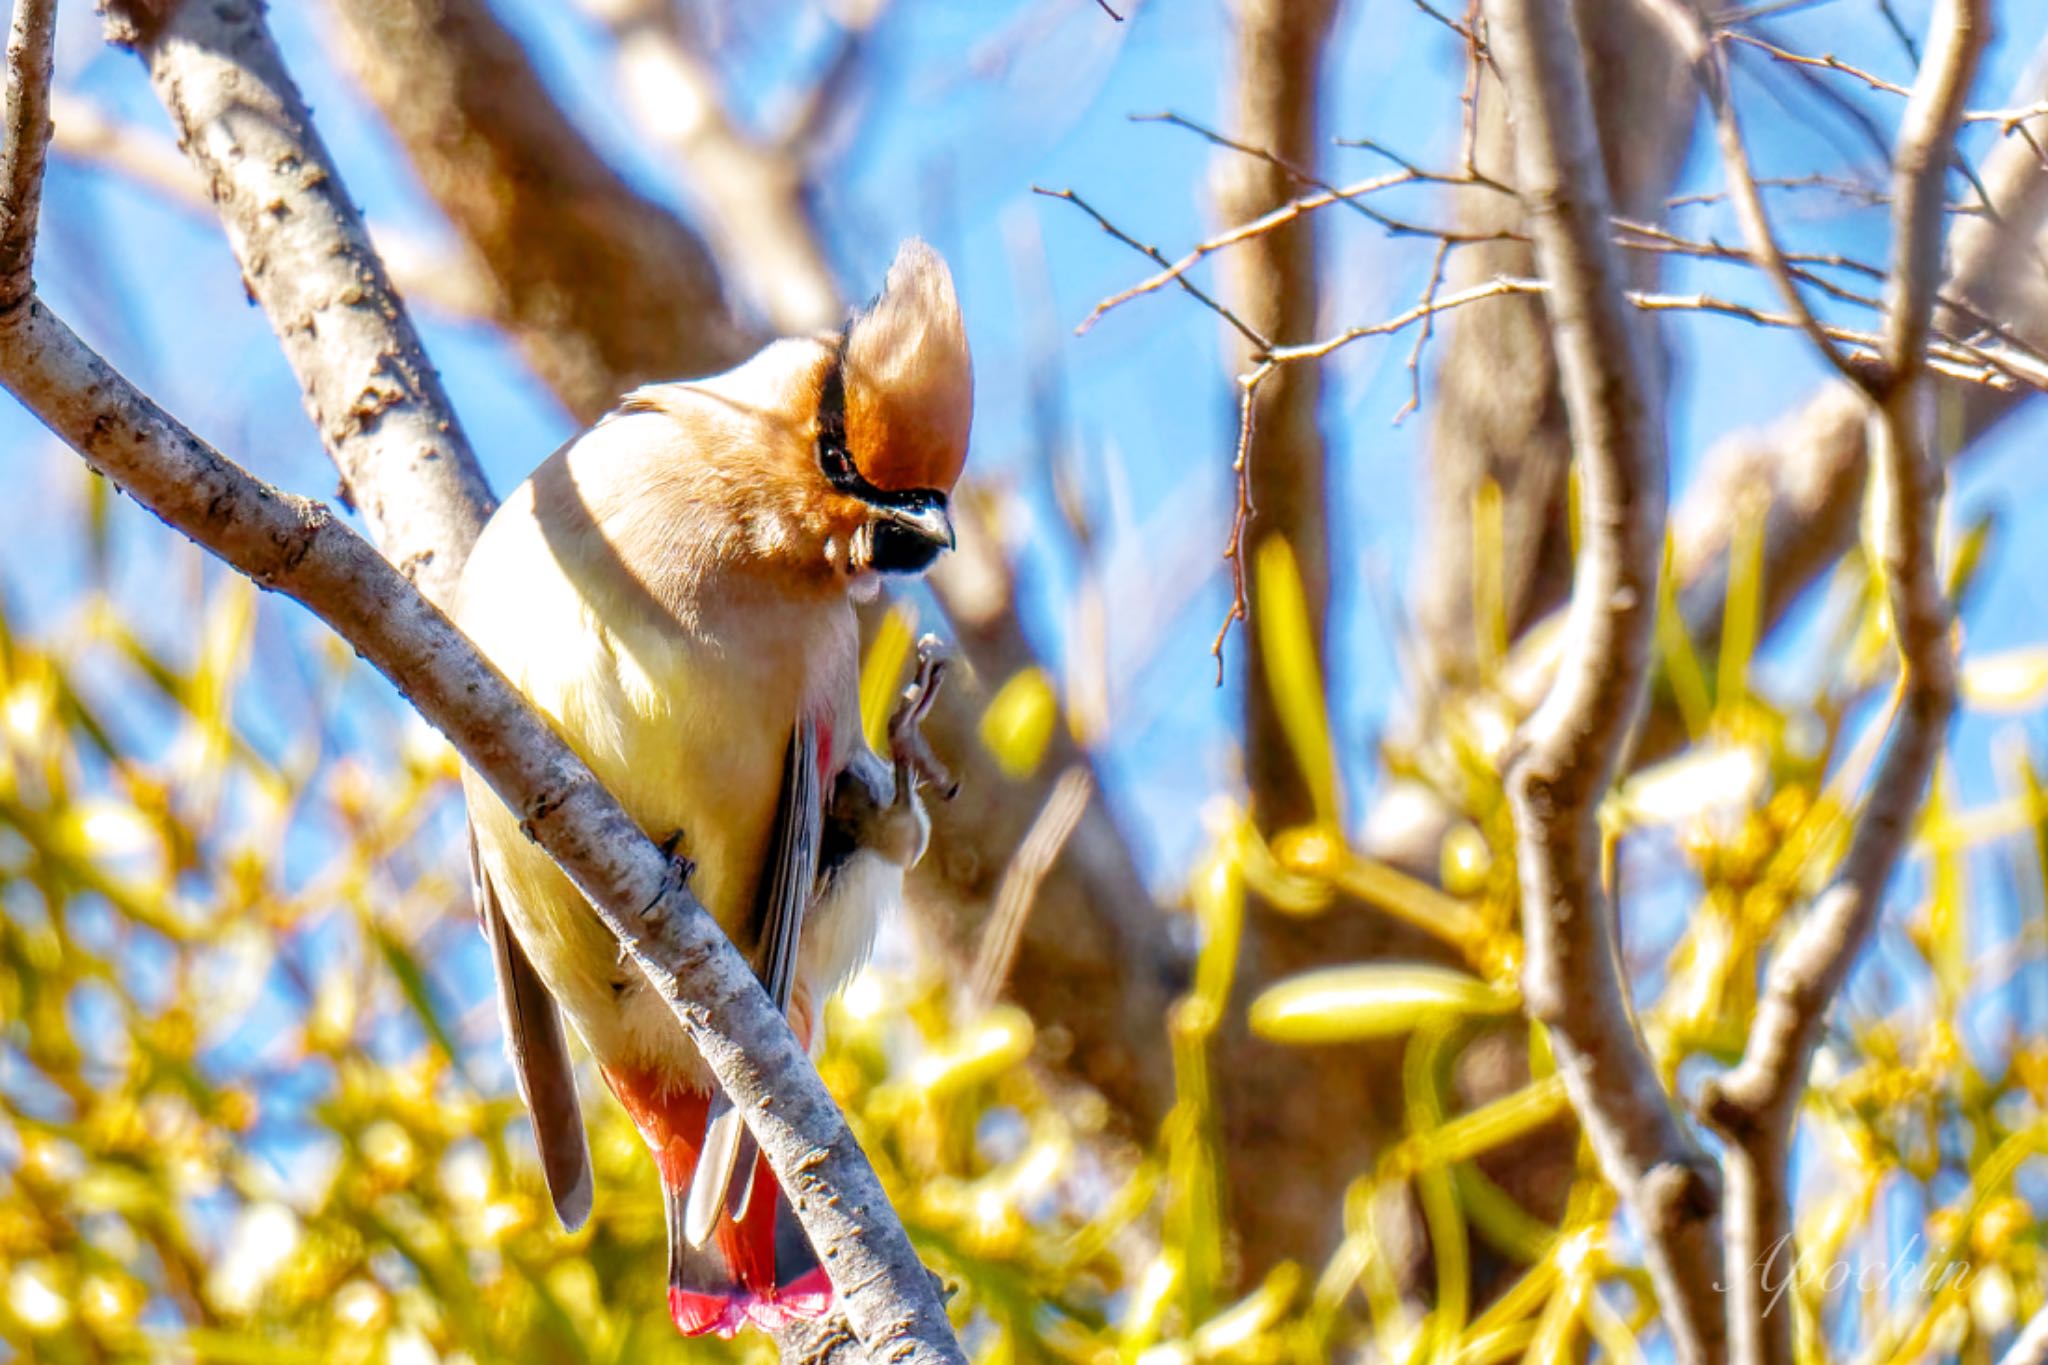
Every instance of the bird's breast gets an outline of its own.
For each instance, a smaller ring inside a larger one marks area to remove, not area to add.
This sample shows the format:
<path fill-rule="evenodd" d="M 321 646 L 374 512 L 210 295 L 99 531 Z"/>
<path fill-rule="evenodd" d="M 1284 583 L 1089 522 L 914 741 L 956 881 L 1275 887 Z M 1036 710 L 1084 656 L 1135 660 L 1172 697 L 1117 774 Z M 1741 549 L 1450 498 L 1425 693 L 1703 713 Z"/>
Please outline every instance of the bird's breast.
<path fill-rule="evenodd" d="M 691 887 L 706 908 L 745 951 L 772 837 L 787 745 L 797 716 L 808 711 L 834 732 L 835 752 L 857 731 L 857 638 L 849 605 L 801 598 L 782 600 L 751 585 L 711 585 L 686 615 L 651 608 L 645 592 L 601 566 L 576 566 L 529 545 L 497 544 L 487 532 L 468 571 L 492 575 L 487 592 L 465 588 L 461 619 L 465 629 L 541 710 L 648 834 L 659 841 L 681 832 L 679 850 L 695 864 Z M 510 813 L 472 783 L 472 809 L 510 920 L 538 971 L 597 1053 L 645 1054 L 674 1046 L 678 1028 L 619 961 L 616 946 L 571 886 L 540 850 L 519 834 Z"/>

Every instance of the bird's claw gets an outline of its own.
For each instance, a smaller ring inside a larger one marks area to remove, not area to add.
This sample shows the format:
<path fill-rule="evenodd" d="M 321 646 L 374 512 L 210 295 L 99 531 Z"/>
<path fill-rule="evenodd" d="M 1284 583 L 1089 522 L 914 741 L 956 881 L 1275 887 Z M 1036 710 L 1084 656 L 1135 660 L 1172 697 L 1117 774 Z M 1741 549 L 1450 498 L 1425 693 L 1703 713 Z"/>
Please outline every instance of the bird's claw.
<path fill-rule="evenodd" d="M 672 894 L 685 888 L 696 870 L 694 861 L 679 851 L 685 832 L 678 828 L 657 844 L 667 863 L 667 868 L 660 888 L 640 913 L 643 919 L 652 919 L 662 905 Z"/>
<path fill-rule="evenodd" d="M 936 636 L 927 634 L 917 642 L 917 668 L 887 726 L 891 756 L 896 772 L 899 803 L 909 800 L 909 787 L 918 780 L 932 787 L 950 801 L 959 788 L 942 762 L 933 753 L 921 727 L 934 706 L 951 661 L 949 652 Z"/>

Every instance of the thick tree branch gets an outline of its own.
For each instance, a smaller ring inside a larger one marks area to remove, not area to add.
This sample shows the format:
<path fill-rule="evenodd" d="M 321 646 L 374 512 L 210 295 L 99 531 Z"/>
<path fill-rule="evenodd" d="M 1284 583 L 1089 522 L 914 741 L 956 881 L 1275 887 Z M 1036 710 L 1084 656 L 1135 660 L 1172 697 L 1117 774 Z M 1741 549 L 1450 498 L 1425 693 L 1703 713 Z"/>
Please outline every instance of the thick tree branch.
<path fill-rule="evenodd" d="M 1884 374 L 1873 383 L 1870 425 L 1877 527 L 1872 555 L 1883 567 L 1901 677 L 1885 744 L 1842 865 L 1772 959 L 1743 1060 L 1705 1089 L 1702 1112 L 1730 1141 L 1729 1253 L 1736 1274 L 1729 1310 L 1736 1358 L 1746 1365 L 1789 1365 L 1794 1358 L 1792 1306 L 1773 1286 L 1774 1251 L 1789 1246 L 1792 1220 L 1787 1168 L 1798 1101 L 1830 1005 L 1867 941 L 1942 744 L 1956 688 L 1949 614 L 1934 553 L 1942 483 L 1941 465 L 1927 448 L 1925 351 L 1940 274 L 1943 208 L 1956 128 L 1989 28 L 1989 0 L 1941 0 L 1934 13 L 1925 60 L 1902 122 L 1894 164 L 1893 252 L 1884 333 Z"/>
<path fill-rule="evenodd" d="M 435 602 L 449 601 L 463 560 L 492 505 L 490 494 L 433 369 L 267 31 L 257 5 L 180 4 L 166 7 L 111 0 L 105 7 L 110 39 L 136 49 L 191 158 L 205 179 L 251 293 L 270 319 L 301 386 L 309 414 L 380 547 Z"/>
<path fill-rule="evenodd" d="M 1716 1172 L 1676 1112 L 1635 1023 L 1620 970 L 1614 910 L 1603 883 L 1597 806 L 1613 778 L 1646 689 L 1663 535 L 1666 473 L 1661 425 L 1640 364 L 1619 259 L 1607 231 L 1608 196 L 1582 51 L 1569 13 L 1542 0 L 1487 0 L 1489 30 L 1516 131 L 1516 164 L 1540 267 L 1552 286 L 1547 301 L 1582 487 L 1582 535 L 1561 665 L 1548 695 L 1520 732 L 1505 780 L 1515 819 L 1527 960 L 1522 979 L 1531 1014 L 1550 1027 L 1562 1076 L 1604 1172 L 1633 1209 L 1680 1361 L 1711 1363 L 1724 1355 Z"/>

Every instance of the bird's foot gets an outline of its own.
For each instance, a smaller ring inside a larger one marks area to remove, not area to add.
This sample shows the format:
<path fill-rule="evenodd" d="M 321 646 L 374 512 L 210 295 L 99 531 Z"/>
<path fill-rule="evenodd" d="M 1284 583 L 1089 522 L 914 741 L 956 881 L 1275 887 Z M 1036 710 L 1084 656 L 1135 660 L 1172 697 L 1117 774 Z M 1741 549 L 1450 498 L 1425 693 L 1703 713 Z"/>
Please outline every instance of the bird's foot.
<path fill-rule="evenodd" d="M 896 802 L 900 805 L 912 800 L 917 782 L 928 784 L 949 801 L 959 788 L 942 762 L 933 753 L 921 727 L 934 706 L 951 661 L 949 651 L 935 635 L 927 634 L 917 642 L 917 671 L 888 722 L 887 732 L 896 779 Z"/>

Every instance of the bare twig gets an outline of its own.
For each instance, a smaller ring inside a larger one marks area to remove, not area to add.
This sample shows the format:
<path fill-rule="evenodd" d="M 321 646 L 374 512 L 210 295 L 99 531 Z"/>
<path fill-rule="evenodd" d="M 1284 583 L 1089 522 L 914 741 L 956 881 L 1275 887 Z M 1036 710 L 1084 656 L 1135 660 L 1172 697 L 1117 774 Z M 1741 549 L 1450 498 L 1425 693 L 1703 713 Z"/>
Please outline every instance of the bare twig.
<path fill-rule="evenodd" d="M 1318 359 L 1358 340 L 1399 332 L 1436 314 L 1463 308 L 1490 298 L 1549 293 L 1549 282 L 1539 279 L 1500 277 L 1416 305 L 1375 323 L 1358 325 L 1324 339 L 1295 346 L 1274 347 L 1265 357 L 1278 364 Z M 1997 389 L 2010 389 L 2021 385 L 2048 390 L 2048 365 L 2030 345 L 2018 348 L 1944 339 L 1928 342 L 1927 359 L 1931 367 L 1948 377 Z M 1625 296 L 1630 305 L 1643 312 L 1696 312 L 1728 317 L 1761 326 L 1796 329 L 1799 321 L 1789 314 L 1770 312 L 1705 293 L 1682 295 L 1629 291 Z M 1879 333 L 1823 323 L 1822 331 L 1833 340 L 1852 347 L 1851 364 L 1877 360 L 1884 340 Z"/>
<path fill-rule="evenodd" d="M 1719 36 L 1762 51 L 1777 61 L 1800 67 L 1827 70 L 1859 80 L 1875 91 L 1909 99 L 1915 88 L 1901 85 L 1844 62 L 1828 53 L 1817 57 L 1792 51 L 1750 34 L 1723 28 Z M 2006 108 L 1961 110 L 1955 115 L 1958 123 L 1997 123 L 2009 134 L 2020 122 L 2048 114 L 2048 102 L 2035 102 Z"/>
<path fill-rule="evenodd" d="M 1792 177 L 1757 177 L 1754 182 L 1761 189 L 1812 190 L 1826 191 L 1871 207 L 1889 204 L 1888 192 L 1884 188 L 1857 180 L 1817 173 L 1811 175 Z M 1727 197 L 1727 191 L 1703 191 L 1670 197 L 1665 202 L 1667 209 L 1716 204 Z"/>
<path fill-rule="evenodd" d="M 1255 508 L 1252 500 L 1250 459 L 1255 428 L 1258 389 L 1275 369 L 1275 362 L 1268 360 L 1237 380 L 1240 389 L 1238 430 L 1232 465 L 1235 493 L 1231 528 L 1223 557 L 1231 573 L 1232 601 L 1209 651 L 1216 664 L 1216 685 L 1221 687 L 1224 676 L 1223 649 L 1233 624 L 1248 619 L 1249 609 L 1245 546 L 1247 527 Z"/>
<path fill-rule="evenodd" d="M 1391 420 L 1398 427 L 1410 413 L 1420 409 L 1422 398 L 1421 358 L 1434 329 L 1434 309 L 1449 251 L 1453 244 L 1448 238 L 1439 241 L 1433 255 L 1420 306 L 1426 310 L 1419 331 L 1406 360 L 1410 383 L 1410 394 Z"/>
<path fill-rule="evenodd" d="M 1515 821 L 1527 954 L 1522 983 L 1531 1014 L 1550 1027 L 1561 1073 L 1605 1175 L 1632 1208 L 1679 1360 L 1712 1363 L 1724 1357 L 1717 1173 L 1674 1107 L 1633 1018 L 1616 948 L 1613 907 L 1602 881 L 1597 806 L 1611 782 L 1646 689 L 1662 542 L 1666 477 L 1662 434 L 1654 418 L 1608 224 L 1608 197 L 1582 52 L 1568 9 L 1534 0 L 1488 0 L 1489 34 L 1515 122 L 1518 177 L 1544 277 L 1551 282 L 1549 312 L 1573 437 L 1579 451 L 1583 528 L 1563 660 L 1546 698 L 1518 734 L 1505 779 Z"/>
<path fill-rule="evenodd" d="M 1339 202 L 1360 208 L 1359 198 L 1394 186 L 1420 183 L 1453 184 L 1475 183 L 1408 170 L 1401 170 L 1339 188 L 1335 187 L 1294 199 L 1258 217 L 1204 240 L 1167 268 L 1098 302 L 1074 331 L 1084 335 L 1105 313 L 1175 282 L 1207 256 L 1245 242 L 1293 222 L 1311 212 Z M 1467 232 L 1397 219 L 1367 208 L 1367 216 L 1393 234 L 1428 237 L 1447 243 L 1500 240 L 1513 235 L 1503 232 Z"/>
<path fill-rule="evenodd" d="M 1656 7 L 1693 61 L 1695 72 L 1713 113 L 1731 199 L 1751 257 L 1769 277 L 1799 325 L 1819 353 L 1844 378 L 1859 385 L 1863 380 L 1813 315 L 1793 279 L 1776 238 L 1752 170 L 1733 97 L 1727 63 L 1704 20 L 1685 0 L 1657 0 Z"/>
<path fill-rule="evenodd" d="M 1883 566 L 1901 676 L 1883 752 L 1842 864 L 1772 959 L 1742 1062 L 1703 1092 L 1703 1114 L 1729 1139 L 1729 1260 L 1738 1268 L 1729 1305 L 1737 1358 L 1747 1365 L 1789 1365 L 1793 1357 L 1792 1307 L 1774 1290 L 1770 1267 L 1776 1248 L 1790 1243 L 1791 1223 L 1787 1165 L 1798 1098 L 1829 1007 L 1867 939 L 1942 743 L 1956 688 L 1948 611 L 1935 558 L 1935 530 L 1941 493 L 1942 467 L 1925 445 L 1925 354 L 1940 277 L 1944 184 L 1964 100 L 1989 31 L 1989 0 L 1939 0 L 1932 18 L 1926 60 L 1909 101 L 1894 158 L 1893 254 L 1881 354 L 1885 373 L 1869 388 L 1875 404 L 1870 423 L 1877 522 L 1873 557 Z"/>
<path fill-rule="evenodd" d="M 1910 95 L 1910 89 L 1843 62 L 1831 55 L 1811 56 L 1794 52 L 1750 34 L 1724 28 L 1720 34 L 1727 40 L 1743 44 L 1762 51 L 1776 60 L 1794 66 L 1826 70 L 1849 76 L 1862 82 L 1874 90 L 1903 97 Z"/>
<path fill-rule="evenodd" d="M 1128 234 L 1071 189 L 1054 190 L 1034 185 L 1033 193 L 1070 202 L 1087 214 L 1109 235 L 1171 271 L 1173 264 L 1155 247 L 1144 244 Z M 1234 312 L 1180 274 L 1171 275 L 1172 282 L 1214 312 L 1231 326 L 1261 354 L 1271 350 L 1271 343 Z"/>
<path fill-rule="evenodd" d="M 270 318 L 316 427 L 379 545 L 437 604 L 450 601 L 462 560 L 492 507 L 492 497 L 421 343 L 255 6 L 182 5 L 160 21 L 155 11 L 117 0 L 106 6 L 110 37 L 136 49 L 213 199 L 250 291 Z"/>

